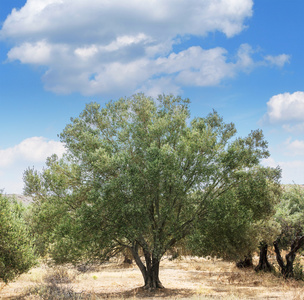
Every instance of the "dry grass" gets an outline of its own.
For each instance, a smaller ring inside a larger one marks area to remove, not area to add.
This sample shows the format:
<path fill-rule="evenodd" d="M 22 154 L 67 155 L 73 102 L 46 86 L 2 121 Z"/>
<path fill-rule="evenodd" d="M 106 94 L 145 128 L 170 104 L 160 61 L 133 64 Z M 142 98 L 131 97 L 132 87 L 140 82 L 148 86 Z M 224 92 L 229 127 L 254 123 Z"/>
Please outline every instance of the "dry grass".
<path fill-rule="evenodd" d="M 184 257 L 177 260 L 171 261 L 164 259 L 161 264 L 160 276 L 165 289 L 154 292 L 147 292 L 141 288 L 143 283 L 141 273 L 135 265 L 128 267 L 119 261 L 112 261 L 101 266 L 90 269 L 83 274 L 74 268 L 69 267 L 50 268 L 44 265 L 31 270 L 28 274 L 24 274 L 16 281 L 0 289 L 0 299 L 103 299 L 107 298 L 118 299 L 234 299 L 285 299 L 304 300 L 304 283 L 300 281 L 286 281 L 272 274 L 264 273 L 257 274 L 252 270 L 238 270 L 233 263 L 205 258 Z"/>

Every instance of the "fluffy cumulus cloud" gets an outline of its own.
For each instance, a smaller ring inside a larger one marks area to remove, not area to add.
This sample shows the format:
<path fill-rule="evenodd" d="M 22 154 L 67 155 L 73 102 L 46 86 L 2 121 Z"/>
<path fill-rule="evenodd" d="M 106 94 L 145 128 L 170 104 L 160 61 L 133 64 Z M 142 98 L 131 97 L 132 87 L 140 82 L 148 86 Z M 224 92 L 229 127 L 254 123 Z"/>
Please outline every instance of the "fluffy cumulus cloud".
<path fill-rule="evenodd" d="M 287 93 L 279 94 L 272 97 L 267 104 L 267 112 L 263 120 L 271 124 L 281 124 L 286 131 L 300 131 L 304 129 L 304 92 L 299 91 L 291 94 Z"/>
<path fill-rule="evenodd" d="M 22 40 L 29 35 L 38 40 L 48 35 L 49 39 L 55 42 L 65 42 L 67 38 L 72 42 L 84 41 L 88 44 L 98 41 L 105 45 L 122 36 L 135 36 L 140 32 L 146 33 L 150 37 L 159 41 L 185 34 L 204 35 L 211 31 L 219 30 L 230 37 L 240 32 L 244 27 L 243 23 L 245 18 L 252 16 L 252 0 L 169 0 L 165 1 L 155 0 L 148 0 L 144 1 L 136 0 L 123 1 L 119 0 L 91 0 L 89 4 L 83 0 L 27 0 L 25 6 L 19 11 L 13 10 L 3 26 L 3 34 L 12 38 Z"/>
<path fill-rule="evenodd" d="M 17 46 L 10 50 L 8 54 L 8 58 L 11 60 L 19 60 L 23 63 L 34 64 L 45 64 L 49 61 L 50 57 L 50 48 L 46 43 L 45 41 L 40 41 L 38 42 L 33 44 L 29 43 L 26 42 L 19 46 Z"/>
<path fill-rule="evenodd" d="M 19 144 L 9 148 L 4 149 L 0 149 L 0 190 L 3 189 L 5 193 L 17 193 L 21 194 L 23 189 L 23 182 L 22 175 L 26 168 L 35 165 L 35 169 L 41 170 L 47 158 L 53 154 L 57 154 L 60 158 L 65 151 L 63 144 L 57 141 L 49 140 L 43 137 L 33 137 L 24 140 Z"/>
<path fill-rule="evenodd" d="M 191 36 L 205 37 L 210 32 L 220 31 L 230 38 L 239 33 L 245 28 L 245 20 L 252 15 L 253 0 L 144 0 L 131 0 L 127 1 L 115 0 L 92 0 L 88 3 L 84 0 L 28 0 L 20 10 L 13 10 L 5 21 L 0 33 L 1 39 L 7 39 L 14 45 L 8 53 L 8 61 L 18 60 L 22 63 L 46 66 L 46 70 L 43 79 L 46 88 L 57 93 L 68 93 L 76 91 L 86 94 L 110 94 L 114 91 L 125 94 L 143 90 L 148 93 L 165 92 L 164 88 L 177 93 L 184 86 L 209 86 L 218 84 L 225 79 L 234 77 L 238 72 L 251 70 L 256 65 L 272 65 L 283 66 L 290 58 L 286 55 L 272 56 L 268 55 L 259 62 L 254 62 L 252 58 L 252 48 L 248 45 L 241 45 L 234 60 L 229 59 L 233 54 L 228 55 L 224 48 L 203 49 L 198 46 L 194 47 L 184 44 L 181 51 L 176 53 L 173 51 L 175 43 L 183 43 Z"/>
<path fill-rule="evenodd" d="M 65 151 L 65 149 L 62 143 L 57 141 L 49 140 L 43 137 L 34 137 L 26 139 L 16 146 L 5 149 L 0 149 L 0 168 L 9 167 L 19 161 L 38 162 L 44 162 L 46 159 L 48 157 L 55 153 L 60 157 L 62 156 Z"/>

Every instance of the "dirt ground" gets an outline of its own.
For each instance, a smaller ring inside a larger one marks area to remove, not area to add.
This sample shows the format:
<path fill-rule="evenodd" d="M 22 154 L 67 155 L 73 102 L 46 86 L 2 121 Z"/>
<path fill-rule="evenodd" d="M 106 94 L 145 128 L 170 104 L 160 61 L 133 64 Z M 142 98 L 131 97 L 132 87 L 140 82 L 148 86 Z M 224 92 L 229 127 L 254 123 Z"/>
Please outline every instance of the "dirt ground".
<path fill-rule="evenodd" d="M 252 270 L 241 270 L 236 268 L 234 263 L 205 258 L 184 257 L 173 261 L 165 258 L 161 263 L 160 278 L 165 288 L 157 292 L 150 292 L 142 289 L 143 281 L 140 271 L 135 264 L 130 266 L 123 265 L 120 260 L 115 260 L 101 266 L 93 268 L 82 273 L 73 268 L 62 267 L 55 269 L 42 265 L 21 276 L 14 282 L 0 288 L 0 299 L 103 299 L 107 298 L 122 299 L 241 299 L 304 299 L 304 283 L 296 280 L 286 281 L 271 274 L 257 274 Z"/>

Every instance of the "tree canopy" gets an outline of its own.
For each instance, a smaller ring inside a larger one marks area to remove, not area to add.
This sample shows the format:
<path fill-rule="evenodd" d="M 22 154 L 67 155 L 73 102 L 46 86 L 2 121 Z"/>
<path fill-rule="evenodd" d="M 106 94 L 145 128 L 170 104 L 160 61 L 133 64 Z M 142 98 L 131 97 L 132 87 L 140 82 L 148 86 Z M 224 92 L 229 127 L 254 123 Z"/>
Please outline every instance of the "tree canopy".
<path fill-rule="evenodd" d="M 170 95 L 164 95 L 155 100 L 140 93 L 129 98 L 123 98 L 115 102 L 110 102 L 103 108 L 97 103 L 88 104 L 78 118 L 73 118 L 63 131 L 60 136 L 67 149 L 67 154 L 59 161 L 55 156 L 47 160 L 47 167 L 41 174 L 32 169 L 27 169 L 24 176 L 25 184 L 25 193 L 34 196 L 36 200 L 36 218 L 37 224 L 48 218 L 56 218 L 56 226 L 50 229 L 52 233 L 42 242 L 57 261 L 73 261 L 90 257 L 94 259 L 103 259 L 113 255 L 125 247 L 131 250 L 135 261 L 142 273 L 146 288 L 157 288 L 162 287 L 159 277 L 160 259 L 168 250 L 200 228 L 208 227 L 207 232 L 212 232 L 212 222 L 209 217 L 221 212 L 224 206 L 233 207 L 230 217 L 236 222 L 239 215 L 244 213 L 246 218 L 258 219 L 257 215 L 261 212 L 267 214 L 273 198 L 271 193 L 266 191 L 270 188 L 269 182 L 277 182 L 280 176 L 278 170 L 260 167 L 259 163 L 261 159 L 269 156 L 267 145 L 260 130 L 253 131 L 245 138 L 236 137 L 235 124 L 227 123 L 214 111 L 205 117 L 190 118 L 189 101 Z M 258 179 L 258 184 L 254 185 L 252 178 Z M 251 208 L 244 212 L 238 207 Z"/>

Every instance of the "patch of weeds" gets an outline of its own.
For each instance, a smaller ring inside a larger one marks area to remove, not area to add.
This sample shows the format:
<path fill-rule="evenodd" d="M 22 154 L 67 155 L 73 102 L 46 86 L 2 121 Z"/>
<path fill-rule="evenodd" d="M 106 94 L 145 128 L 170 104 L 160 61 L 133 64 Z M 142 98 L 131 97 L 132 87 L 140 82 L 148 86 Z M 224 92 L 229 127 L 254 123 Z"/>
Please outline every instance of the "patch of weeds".
<path fill-rule="evenodd" d="M 28 277 L 31 282 L 40 283 L 44 282 L 43 281 L 44 276 L 45 274 L 45 270 L 41 268 L 37 268 L 32 270 L 28 273 Z"/>
<path fill-rule="evenodd" d="M 243 275 L 243 277 L 241 273 L 235 272 L 231 272 L 231 273 L 227 278 L 229 284 L 239 284 L 241 282 L 245 281 L 244 277 L 244 273 Z"/>
<path fill-rule="evenodd" d="M 100 269 L 100 264 L 84 263 L 80 263 L 76 265 L 76 268 L 79 273 L 87 273 L 97 271 Z"/>
<path fill-rule="evenodd" d="M 46 300 L 53 300 L 78 299 L 84 299 L 80 293 L 76 293 L 69 285 L 70 283 L 74 282 L 76 278 L 76 274 L 74 271 L 62 266 L 58 266 L 50 269 L 48 271 L 43 277 L 43 283 L 39 283 L 32 287 L 27 291 L 26 296 L 37 296 L 41 299 Z"/>
<path fill-rule="evenodd" d="M 71 270 L 63 266 L 58 266 L 49 270 L 43 279 L 46 283 L 55 284 L 71 283 L 75 281 L 77 274 Z"/>
<path fill-rule="evenodd" d="M 195 270 L 198 271 L 202 271 L 203 269 L 202 265 L 195 265 Z"/>
<path fill-rule="evenodd" d="M 83 298 L 80 293 L 75 293 L 71 287 L 65 286 L 60 286 L 56 284 L 48 284 L 46 285 L 40 284 L 33 287 L 31 287 L 28 292 L 26 296 L 39 296 L 40 299 L 47 300 L 56 300 L 54 299 L 62 300 L 69 299 L 74 300 L 83 299 Z"/>

